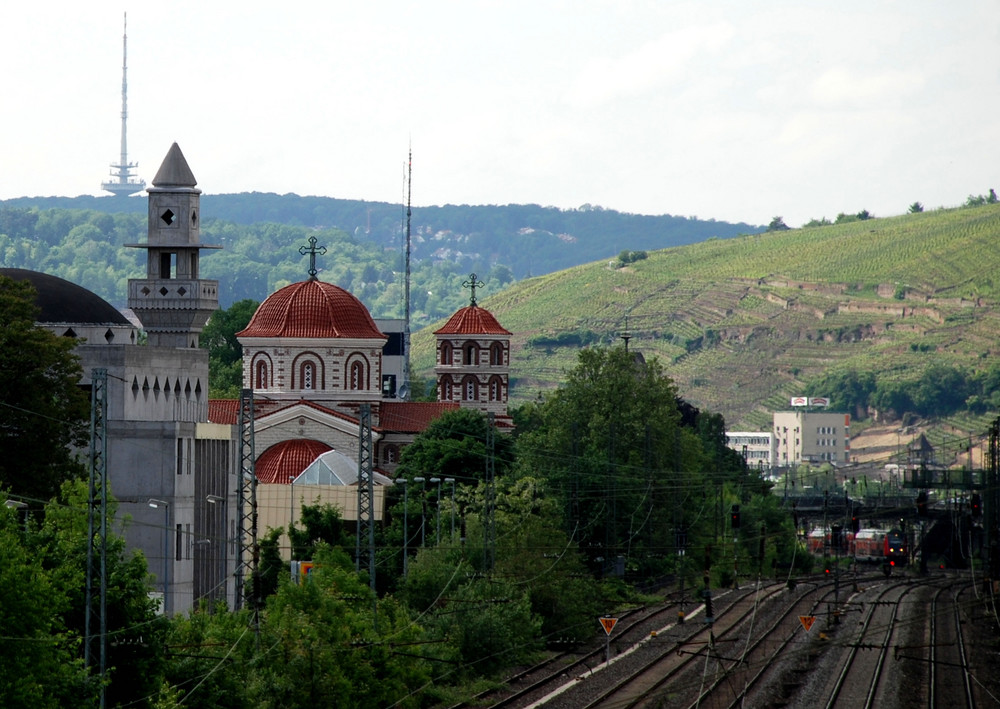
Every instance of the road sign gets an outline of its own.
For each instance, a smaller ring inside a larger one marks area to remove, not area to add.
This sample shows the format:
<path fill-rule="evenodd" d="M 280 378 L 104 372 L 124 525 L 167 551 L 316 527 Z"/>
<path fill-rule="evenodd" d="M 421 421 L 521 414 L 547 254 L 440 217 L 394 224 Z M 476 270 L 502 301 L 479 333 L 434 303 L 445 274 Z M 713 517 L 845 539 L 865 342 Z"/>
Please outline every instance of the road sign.
<path fill-rule="evenodd" d="M 806 632 L 809 632 L 815 620 L 815 616 L 799 616 L 799 619 Z"/>
<path fill-rule="evenodd" d="M 599 619 L 607 635 L 611 636 L 610 635 L 618 619 L 613 617 L 602 617 Z"/>

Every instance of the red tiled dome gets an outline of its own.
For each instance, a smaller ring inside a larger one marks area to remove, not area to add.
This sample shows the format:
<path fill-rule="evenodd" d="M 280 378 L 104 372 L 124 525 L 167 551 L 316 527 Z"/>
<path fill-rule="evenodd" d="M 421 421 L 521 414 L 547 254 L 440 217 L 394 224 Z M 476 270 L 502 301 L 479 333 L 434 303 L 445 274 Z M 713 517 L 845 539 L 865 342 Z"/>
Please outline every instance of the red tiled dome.
<path fill-rule="evenodd" d="M 443 327 L 436 331 L 434 335 L 512 335 L 509 331 L 502 327 L 493 315 L 487 310 L 475 305 L 471 305 L 458 310 Z"/>
<path fill-rule="evenodd" d="M 352 294 L 335 285 L 316 280 L 307 280 L 281 288 L 270 296 L 260 305 L 246 329 L 236 334 L 240 337 L 368 338 L 385 338 L 378 328 L 364 304 Z"/>
<path fill-rule="evenodd" d="M 255 471 L 258 481 L 265 484 L 289 484 L 290 480 L 302 473 L 318 456 L 333 449 L 320 441 L 305 439 L 282 441 L 269 448 L 256 460 Z"/>

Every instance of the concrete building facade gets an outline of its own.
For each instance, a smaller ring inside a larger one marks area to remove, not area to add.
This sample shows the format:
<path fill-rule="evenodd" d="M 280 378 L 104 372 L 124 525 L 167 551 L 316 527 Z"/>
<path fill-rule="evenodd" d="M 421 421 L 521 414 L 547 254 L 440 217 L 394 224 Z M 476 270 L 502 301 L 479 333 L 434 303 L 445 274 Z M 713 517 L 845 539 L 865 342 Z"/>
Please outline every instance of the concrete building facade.
<path fill-rule="evenodd" d="M 850 415 L 844 413 L 798 410 L 777 412 L 773 414 L 773 433 L 775 441 L 776 466 L 785 467 L 806 463 L 813 464 L 829 463 L 843 465 L 849 461 L 850 451 Z"/>

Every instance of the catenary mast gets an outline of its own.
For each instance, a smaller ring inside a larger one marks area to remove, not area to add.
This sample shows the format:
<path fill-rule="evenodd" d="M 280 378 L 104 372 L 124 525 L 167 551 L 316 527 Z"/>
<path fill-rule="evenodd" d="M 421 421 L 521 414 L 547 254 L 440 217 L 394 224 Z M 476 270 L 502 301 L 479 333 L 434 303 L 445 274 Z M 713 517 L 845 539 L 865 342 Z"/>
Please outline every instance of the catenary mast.
<path fill-rule="evenodd" d="M 122 91 L 120 162 L 112 165 L 111 178 L 117 178 L 102 184 L 102 189 L 112 193 L 117 196 L 127 196 L 145 189 L 145 181 L 131 174 L 132 170 L 138 167 L 138 163 L 129 163 L 127 155 L 127 12 L 124 23 L 123 44 Z"/>

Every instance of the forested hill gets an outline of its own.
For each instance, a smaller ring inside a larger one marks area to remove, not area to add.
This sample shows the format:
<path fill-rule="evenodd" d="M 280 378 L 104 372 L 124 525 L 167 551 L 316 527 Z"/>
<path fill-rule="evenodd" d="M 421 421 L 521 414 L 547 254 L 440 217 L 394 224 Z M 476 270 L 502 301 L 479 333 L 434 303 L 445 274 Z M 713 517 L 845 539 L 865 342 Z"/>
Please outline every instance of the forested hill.
<path fill-rule="evenodd" d="M 534 205 L 447 205 L 413 208 L 411 216 L 412 256 L 415 261 L 447 262 L 462 270 L 484 273 L 497 264 L 508 267 L 516 279 L 550 273 L 576 265 L 616 257 L 622 250 L 652 250 L 763 231 L 763 227 L 668 215 L 652 216 L 623 213 L 589 204 L 570 210 Z M 202 217 L 242 225 L 271 223 L 312 228 L 335 228 L 353 236 L 359 242 L 370 242 L 384 249 L 400 249 L 405 218 L 404 209 L 400 204 L 269 193 L 202 195 Z M 78 197 L 31 197 L 0 201 L 0 209 L 12 207 L 46 209 L 92 210 L 107 213 L 146 214 L 147 201 L 143 195 L 127 198 L 82 196 Z"/>

